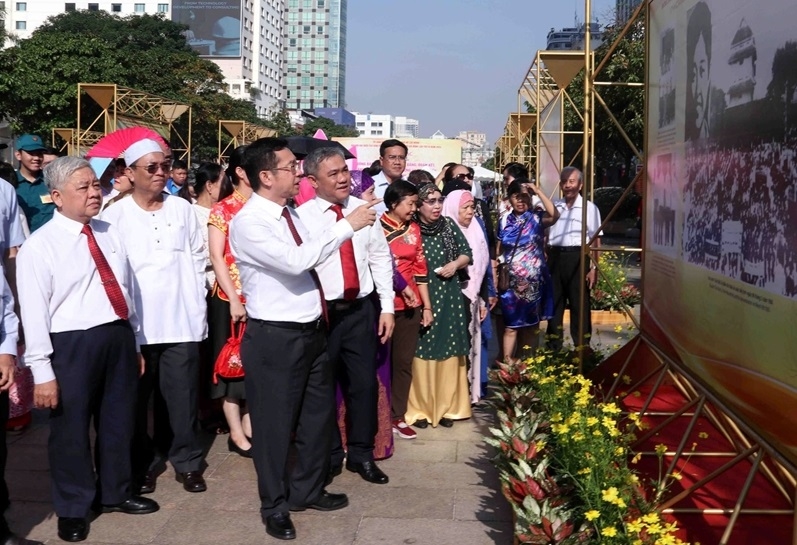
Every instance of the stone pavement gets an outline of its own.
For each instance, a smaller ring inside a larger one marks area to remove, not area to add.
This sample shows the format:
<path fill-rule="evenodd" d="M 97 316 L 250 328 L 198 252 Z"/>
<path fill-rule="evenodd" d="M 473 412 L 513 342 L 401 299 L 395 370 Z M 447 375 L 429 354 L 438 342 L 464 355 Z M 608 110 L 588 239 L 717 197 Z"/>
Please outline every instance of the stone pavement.
<path fill-rule="evenodd" d="M 391 459 L 378 463 L 391 479 L 388 485 L 374 485 L 345 470 L 328 489 L 333 492 L 346 492 L 351 504 L 345 509 L 330 513 L 308 511 L 291 515 L 298 530 L 294 543 L 306 545 L 493 545 L 509 545 L 513 542 L 511 512 L 499 489 L 497 475 L 489 460 L 491 448 L 482 441 L 492 418 L 489 412 L 476 411 L 472 419 L 455 423 L 454 427 L 418 430 L 418 439 L 410 441 L 397 439 L 395 454 Z M 157 491 L 151 496 L 160 503 L 161 511 L 151 515 L 134 516 L 115 513 L 102 515 L 94 521 L 86 544 L 123 545 L 152 544 L 175 545 L 260 544 L 281 542 L 266 535 L 259 514 L 255 474 L 252 462 L 227 451 L 227 436 L 207 436 L 208 448 L 206 476 L 209 490 L 200 494 L 188 494 L 175 482 L 171 468 L 159 478 Z M 8 435 L 9 457 L 6 474 L 13 504 L 7 515 L 11 528 L 20 535 L 48 543 L 64 543 L 57 538 L 56 518 L 51 508 L 46 444 L 48 433 L 46 418 L 38 414 L 33 427 L 20 436 Z"/>

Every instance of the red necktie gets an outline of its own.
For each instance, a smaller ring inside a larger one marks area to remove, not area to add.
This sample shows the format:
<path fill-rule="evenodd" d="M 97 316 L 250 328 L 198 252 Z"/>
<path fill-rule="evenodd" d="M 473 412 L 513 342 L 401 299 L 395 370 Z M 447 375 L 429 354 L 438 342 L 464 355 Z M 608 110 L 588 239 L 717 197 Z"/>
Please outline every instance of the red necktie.
<path fill-rule="evenodd" d="M 89 224 L 85 224 L 81 232 L 86 235 L 89 250 L 97 268 L 101 281 L 112 306 L 115 312 L 120 319 L 127 320 L 129 316 L 129 310 L 121 289 L 113 272 L 102 251 L 98 245 L 93 232 Z"/>
<path fill-rule="evenodd" d="M 343 298 L 348 301 L 352 301 L 356 299 L 360 291 L 359 275 L 356 263 L 352 239 L 348 239 L 341 246 L 339 250 L 343 274 L 344 286 L 344 291 Z M 338 222 L 344 218 L 340 204 L 334 204 L 329 208 L 335 212 Z"/>
<path fill-rule="evenodd" d="M 327 308 L 322 286 L 319 278 L 315 270 L 313 269 L 308 271 L 320 295 L 323 320 L 328 324 L 329 322 L 327 312 Z M 298 232 L 287 207 L 283 207 L 282 216 L 286 219 L 288 227 L 292 235 L 297 246 L 301 246 L 303 242 Z"/>

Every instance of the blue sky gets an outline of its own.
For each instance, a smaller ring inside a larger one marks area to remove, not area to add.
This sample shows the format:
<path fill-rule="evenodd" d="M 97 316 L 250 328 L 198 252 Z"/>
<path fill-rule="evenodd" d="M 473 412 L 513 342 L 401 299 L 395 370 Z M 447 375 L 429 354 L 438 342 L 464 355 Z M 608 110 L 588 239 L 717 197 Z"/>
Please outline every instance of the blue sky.
<path fill-rule="evenodd" d="M 517 91 L 538 49 L 545 49 L 547 34 L 551 27 L 572 26 L 577 12 L 580 22 L 584 20 L 584 0 L 405 0 L 398 2 L 383 0 L 348 0 L 347 78 L 346 105 L 351 112 L 403 115 L 420 120 L 421 137 L 428 137 L 438 129 L 452 137 L 462 130 L 476 130 L 487 133 L 488 141 L 493 142 L 500 136 L 509 113 L 517 110 Z M 593 0 L 593 16 L 603 23 L 613 18 L 615 0 Z"/>

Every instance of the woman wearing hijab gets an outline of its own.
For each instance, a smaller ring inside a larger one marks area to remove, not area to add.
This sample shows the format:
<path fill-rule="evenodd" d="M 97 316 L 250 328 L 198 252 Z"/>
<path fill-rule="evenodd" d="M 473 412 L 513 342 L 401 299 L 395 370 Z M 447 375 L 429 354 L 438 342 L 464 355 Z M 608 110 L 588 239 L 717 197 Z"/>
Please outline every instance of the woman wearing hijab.
<path fill-rule="evenodd" d="M 470 418 L 471 408 L 469 400 L 466 359 L 470 351 L 465 303 L 460 288 L 460 280 L 471 262 L 472 254 L 468 241 L 453 221 L 442 216 L 443 196 L 435 184 L 427 184 L 419 189 L 419 204 L 416 218 L 421 230 L 423 247 L 429 270 L 429 293 L 434 313 L 434 323 L 421 331 L 412 368 L 412 380 L 406 417 L 407 422 L 417 427 L 437 426 L 452 427 L 453 420 Z"/>
<path fill-rule="evenodd" d="M 488 313 L 488 306 L 495 293 L 492 282 L 490 255 L 486 234 L 483 226 L 475 215 L 476 204 L 473 196 L 469 191 L 457 190 L 450 193 L 444 201 L 442 215 L 453 220 L 465 236 L 473 254 L 472 264 L 467 267 L 469 279 L 462 286 L 462 292 L 466 299 L 468 324 L 468 330 L 471 339 L 469 357 L 470 365 L 468 376 L 471 386 L 471 403 L 478 403 L 482 395 L 482 357 L 481 326 Z"/>
<path fill-rule="evenodd" d="M 428 272 L 419 225 L 411 220 L 417 207 L 418 189 L 407 180 L 397 180 L 387 187 L 384 197 L 386 211 L 379 220 L 391 250 L 396 268 L 409 289 L 394 298 L 395 324 L 391 346 L 391 406 L 393 434 L 402 439 L 416 439 L 416 433 L 405 421 L 408 399 L 412 378 L 412 366 L 421 327 L 427 327 L 434 321 L 428 287 Z"/>
<path fill-rule="evenodd" d="M 504 322 L 503 347 L 504 358 L 509 361 L 514 357 L 517 341 L 518 331 L 527 328 L 534 328 L 538 333 L 540 321 L 550 318 L 553 314 L 553 296 L 551 280 L 544 253 L 544 243 L 545 229 L 557 221 L 559 213 L 547 195 L 526 179 L 516 179 L 509 186 L 507 192 L 512 211 L 501 219 L 498 232 L 500 247 L 504 263 L 508 264 L 509 276 L 509 288 L 498 295 Z M 531 209 L 531 197 L 528 187 L 540 200 L 545 210 Z M 539 334 L 532 336 L 532 349 L 539 344 Z"/>

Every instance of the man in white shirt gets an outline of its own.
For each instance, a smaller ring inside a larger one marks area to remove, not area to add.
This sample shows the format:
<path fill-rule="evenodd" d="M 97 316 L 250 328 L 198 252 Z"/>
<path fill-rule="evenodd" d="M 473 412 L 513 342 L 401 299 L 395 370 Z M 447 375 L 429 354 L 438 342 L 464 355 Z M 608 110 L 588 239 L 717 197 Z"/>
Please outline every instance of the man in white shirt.
<path fill-rule="evenodd" d="M 10 505 L 9 491 L 5 479 L 5 472 L 7 459 L 6 426 L 9 414 L 9 392 L 15 381 L 16 362 L 18 339 L 18 320 L 14 307 L 15 303 L 12 290 L 6 279 L 7 274 L 14 280 L 16 269 L 15 265 L 17 250 L 24 240 L 20 214 L 15 189 L 6 180 L 0 179 L 0 249 L 3 258 L 0 265 L 4 271 L 0 269 L 0 318 L 2 322 L 0 329 L 0 545 L 41 545 L 41 542 L 35 542 L 16 536 L 9 527 L 3 515 Z"/>
<path fill-rule="evenodd" d="M 547 333 L 549 347 L 555 350 L 561 349 L 563 342 L 563 319 L 566 302 L 571 309 L 570 322 L 571 336 L 576 347 L 588 345 L 591 332 L 590 301 L 589 291 L 595 284 L 597 275 L 594 264 L 588 263 L 586 279 L 582 279 L 579 275 L 581 260 L 584 256 L 582 244 L 582 197 L 580 193 L 583 183 L 581 171 L 574 167 L 565 167 L 560 174 L 560 186 L 563 198 L 555 199 L 554 204 L 559 212 L 559 220 L 548 229 L 548 263 L 553 284 L 554 302 L 554 317 L 548 321 Z M 600 245 L 600 237 L 602 233 L 597 233 L 601 223 L 600 211 L 592 202 L 587 201 L 587 217 L 586 242 L 592 240 L 591 247 L 597 249 Z M 579 337 L 579 322 L 583 322 L 584 339 Z M 581 289 L 585 289 L 583 306 L 579 306 Z M 597 253 L 593 252 L 593 260 L 597 262 Z"/>
<path fill-rule="evenodd" d="M 203 452 L 198 433 L 197 411 L 199 391 L 199 343 L 207 336 L 204 244 L 201 227 L 191 205 L 182 198 L 162 193 L 171 164 L 156 141 L 146 139 L 132 145 L 125 153 L 126 173 L 134 185 L 132 195 L 115 203 L 103 212 L 103 219 L 117 227 L 127 249 L 137 288 L 135 292 L 136 306 L 141 317 L 142 353 L 146 361 L 146 370 L 140 381 L 133 455 L 134 472 L 142 493 L 151 493 L 155 490 L 157 476 L 167 457 L 175 470 L 177 479 L 187 492 L 204 492 L 207 486 L 202 475 Z M 149 397 L 154 394 L 154 434 L 151 439 L 147 431 Z"/>
<path fill-rule="evenodd" d="M 326 297 L 329 319 L 328 354 L 334 376 L 342 387 L 346 402 L 347 426 L 346 468 L 361 475 L 367 481 L 378 484 L 388 483 L 388 477 L 375 464 L 373 455 L 377 425 L 378 384 L 376 367 L 377 339 L 384 344 L 390 339 L 394 325 L 392 256 L 383 231 L 379 226 L 370 226 L 359 231 L 316 268 Z M 313 238 L 317 238 L 366 202 L 351 196 L 351 177 L 342 152 L 334 148 L 321 148 L 308 155 L 303 162 L 304 172 L 316 190 L 316 197 L 297 208 L 297 213 Z M 338 427 L 333 425 L 330 478 L 340 473 L 343 464 L 344 452 Z M 375 289 L 379 299 L 378 337 L 375 327 L 377 310 L 370 297 Z"/>
<path fill-rule="evenodd" d="M 92 218 L 99 212 L 101 201 L 100 185 L 88 161 L 72 156 L 56 159 L 45 169 L 44 178 L 57 209 L 52 219 L 33 234 L 20 249 L 17 259 L 19 298 L 26 338 L 25 361 L 33 373 L 35 407 L 50 409 L 49 459 L 55 512 L 58 517 L 58 536 L 65 541 L 85 540 L 89 532 L 88 516 L 95 498 L 102 506 L 102 511 L 146 514 L 158 511 L 158 504 L 152 500 L 131 494 L 131 466 L 130 451 L 133 437 L 137 378 L 143 367 L 143 358 L 137 352 L 139 326 L 132 297 L 133 281 L 126 253 L 118 232 L 109 224 Z M 96 448 L 97 472 L 95 476 L 89 433 L 92 418 L 97 432 Z"/>
<path fill-rule="evenodd" d="M 231 248 L 240 272 L 242 287 L 247 303 L 247 329 L 240 349 L 245 371 L 245 385 L 253 431 L 252 450 L 261 502 L 261 514 L 268 534 L 279 539 L 294 539 L 297 535 L 288 511 L 310 508 L 325 511 L 340 509 L 349 505 L 345 494 L 330 494 L 323 489 L 329 466 L 330 431 L 334 423 L 334 385 L 326 348 L 326 307 L 318 276 L 314 269 L 361 229 L 374 224 L 376 215 L 369 205 L 362 205 L 317 237 L 312 237 L 295 212 L 285 204 L 298 193 L 300 179 L 298 162 L 282 138 L 264 138 L 251 143 L 246 152 L 246 171 L 254 192 L 230 225 Z M 292 474 L 286 478 L 288 452 L 294 430 L 297 455 Z"/>
<path fill-rule="evenodd" d="M 381 172 L 373 177 L 374 181 L 374 194 L 378 201 L 374 209 L 380 217 L 386 210 L 383 200 L 385 191 L 390 184 L 397 180 L 401 179 L 406 167 L 408 148 L 404 143 L 396 139 L 390 139 L 382 142 L 380 146 L 380 160 Z"/>

